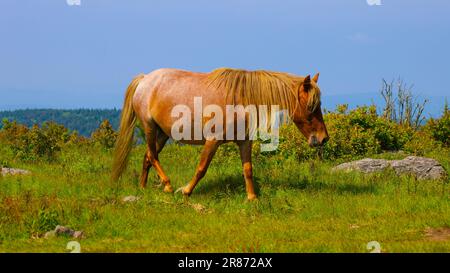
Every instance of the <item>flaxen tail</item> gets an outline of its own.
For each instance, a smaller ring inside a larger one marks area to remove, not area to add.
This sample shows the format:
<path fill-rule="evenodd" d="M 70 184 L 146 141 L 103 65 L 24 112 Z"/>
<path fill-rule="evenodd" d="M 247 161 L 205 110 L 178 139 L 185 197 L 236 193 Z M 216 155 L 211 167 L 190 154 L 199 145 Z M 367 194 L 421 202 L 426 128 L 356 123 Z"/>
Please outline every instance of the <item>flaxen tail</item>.
<path fill-rule="evenodd" d="M 126 92 L 121 117 L 119 132 L 117 140 L 115 146 L 113 163 L 112 168 L 112 173 L 111 178 L 114 182 L 118 181 L 123 172 L 127 166 L 127 162 L 128 156 L 132 148 L 133 136 L 136 123 L 136 116 L 133 108 L 132 103 L 133 96 L 138 85 L 140 81 L 145 75 L 141 74 L 136 76 L 129 85 Z"/>

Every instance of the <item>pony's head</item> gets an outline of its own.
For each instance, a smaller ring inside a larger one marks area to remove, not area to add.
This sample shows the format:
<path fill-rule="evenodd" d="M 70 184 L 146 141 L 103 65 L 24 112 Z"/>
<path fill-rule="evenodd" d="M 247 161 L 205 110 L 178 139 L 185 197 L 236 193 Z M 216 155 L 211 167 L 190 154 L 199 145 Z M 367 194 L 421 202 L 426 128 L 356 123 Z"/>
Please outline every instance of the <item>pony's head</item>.
<path fill-rule="evenodd" d="M 320 104 L 320 90 L 317 84 L 319 74 L 316 74 L 311 80 L 310 76 L 303 78 L 290 74 L 278 72 L 274 72 L 262 70 L 250 71 L 226 68 L 220 68 L 211 72 L 207 78 L 207 84 L 225 91 L 227 95 L 228 103 L 234 105 L 236 97 L 246 105 L 253 104 L 258 106 L 263 105 L 269 106 L 273 105 L 277 105 L 284 110 L 288 110 L 289 115 L 286 116 L 290 117 L 299 129 L 308 140 L 310 146 L 315 146 L 324 144 L 328 139 L 328 134 L 323 119 Z M 269 111 L 267 121 L 271 120 L 271 111 Z"/>
<path fill-rule="evenodd" d="M 317 84 L 319 76 L 318 72 L 311 80 L 309 75 L 305 77 L 298 87 L 298 93 L 299 105 L 293 114 L 292 119 L 297 127 L 308 140 L 308 144 L 312 147 L 323 145 L 329 138 L 328 133 L 323 118 L 320 100 L 320 90 Z"/>

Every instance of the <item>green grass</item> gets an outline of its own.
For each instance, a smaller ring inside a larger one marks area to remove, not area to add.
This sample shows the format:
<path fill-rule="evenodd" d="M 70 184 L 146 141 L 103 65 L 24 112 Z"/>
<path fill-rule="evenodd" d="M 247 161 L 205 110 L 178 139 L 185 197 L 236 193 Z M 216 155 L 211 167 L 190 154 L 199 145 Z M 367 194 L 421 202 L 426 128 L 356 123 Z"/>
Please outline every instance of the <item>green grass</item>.
<path fill-rule="evenodd" d="M 82 252 L 367 252 L 366 244 L 371 241 L 379 241 L 383 252 L 450 252 L 450 240 L 433 240 L 423 235 L 425 228 L 450 227 L 449 183 L 445 181 L 418 181 L 410 177 L 398 177 L 390 171 L 369 175 L 354 173 L 331 172 L 331 168 L 338 163 L 312 161 L 300 163 L 292 159 L 279 157 L 258 157 L 254 164 L 254 173 L 260 200 L 254 202 L 247 201 L 239 158 L 220 155 L 215 158 L 208 172 L 189 199 L 176 195 L 163 193 L 155 173 L 151 170 L 147 190 L 138 189 L 138 183 L 144 147 L 138 146 L 132 153 L 128 169 L 119 185 L 113 185 L 108 181 L 112 154 L 95 147 L 65 147 L 56 162 L 23 163 L 14 161 L 5 148 L 0 147 L 0 161 L 12 166 L 31 170 L 33 175 L 0 177 L 0 252 L 67 252 L 66 244 L 73 239 L 64 237 L 46 239 L 41 236 L 58 224 L 85 231 L 86 237 L 80 240 Z M 201 147 L 167 145 L 159 158 L 175 189 L 184 186 L 194 173 Z M 448 154 L 429 154 L 437 159 L 449 170 L 450 159 Z M 129 195 L 140 196 L 140 201 L 124 204 L 120 199 Z M 206 209 L 196 210 L 194 204 L 201 204 Z"/>

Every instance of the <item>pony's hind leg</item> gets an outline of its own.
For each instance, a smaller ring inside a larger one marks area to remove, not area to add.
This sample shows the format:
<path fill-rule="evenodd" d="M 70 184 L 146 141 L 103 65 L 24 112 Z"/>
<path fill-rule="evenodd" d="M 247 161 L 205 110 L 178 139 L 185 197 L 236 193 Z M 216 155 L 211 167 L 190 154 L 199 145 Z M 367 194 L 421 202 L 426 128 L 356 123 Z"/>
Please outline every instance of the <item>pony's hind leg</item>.
<path fill-rule="evenodd" d="M 186 186 L 181 188 L 177 190 L 177 192 L 181 190 L 184 195 L 189 196 L 192 192 L 199 181 L 206 173 L 210 163 L 221 142 L 216 140 L 208 140 L 210 141 L 206 141 L 202 151 L 199 164 L 197 168 L 194 176 L 190 182 Z"/>
<path fill-rule="evenodd" d="M 150 161 L 149 150 L 148 148 L 144 156 L 142 172 L 140 180 L 140 187 L 145 188 L 147 184 L 149 170 L 152 165 Z M 164 147 L 169 137 L 160 130 L 158 128 L 157 132 L 156 149 L 157 156 L 158 155 Z"/>
<path fill-rule="evenodd" d="M 158 128 L 157 124 L 151 119 L 144 127 L 144 131 L 146 136 L 147 145 L 147 149 L 146 156 L 144 160 L 143 173 L 141 179 L 141 185 L 146 184 L 146 182 L 150 165 L 154 167 L 164 186 L 164 192 L 173 192 L 173 189 L 170 183 L 169 179 L 163 170 L 159 161 L 158 156 L 158 151 L 157 147 L 158 139 L 158 133 L 157 135 Z M 160 145 L 160 149 L 162 149 L 162 145 Z M 165 139 L 164 141 L 164 142 L 168 139 Z M 145 182 L 143 181 L 145 177 Z"/>

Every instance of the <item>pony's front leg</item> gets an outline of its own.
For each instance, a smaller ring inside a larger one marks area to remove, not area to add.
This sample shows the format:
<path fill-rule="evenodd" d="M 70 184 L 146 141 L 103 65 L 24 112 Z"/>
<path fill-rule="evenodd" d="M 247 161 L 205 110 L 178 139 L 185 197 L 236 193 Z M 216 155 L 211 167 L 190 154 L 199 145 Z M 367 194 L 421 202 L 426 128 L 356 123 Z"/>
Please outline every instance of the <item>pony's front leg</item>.
<path fill-rule="evenodd" d="M 243 172 L 246 185 L 246 188 L 248 200 L 253 200 L 257 199 L 256 193 L 255 193 L 253 181 L 252 166 L 251 158 L 252 154 L 252 143 L 249 139 L 245 141 L 239 142 L 237 143 L 239 147 L 242 164 L 243 168 Z"/>
<path fill-rule="evenodd" d="M 215 140 L 207 140 L 203 148 L 201 155 L 199 164 L 196 170 L 195 174 L 190 182 L 184 187 L 177 190 L 177 191 L 181 190 L 184 195 L 189 196 L 192 192 L 199 181 L 199 180 L 203 178 L 206 173 L 210 163 L 219 146 L 223 142 Z"/>

